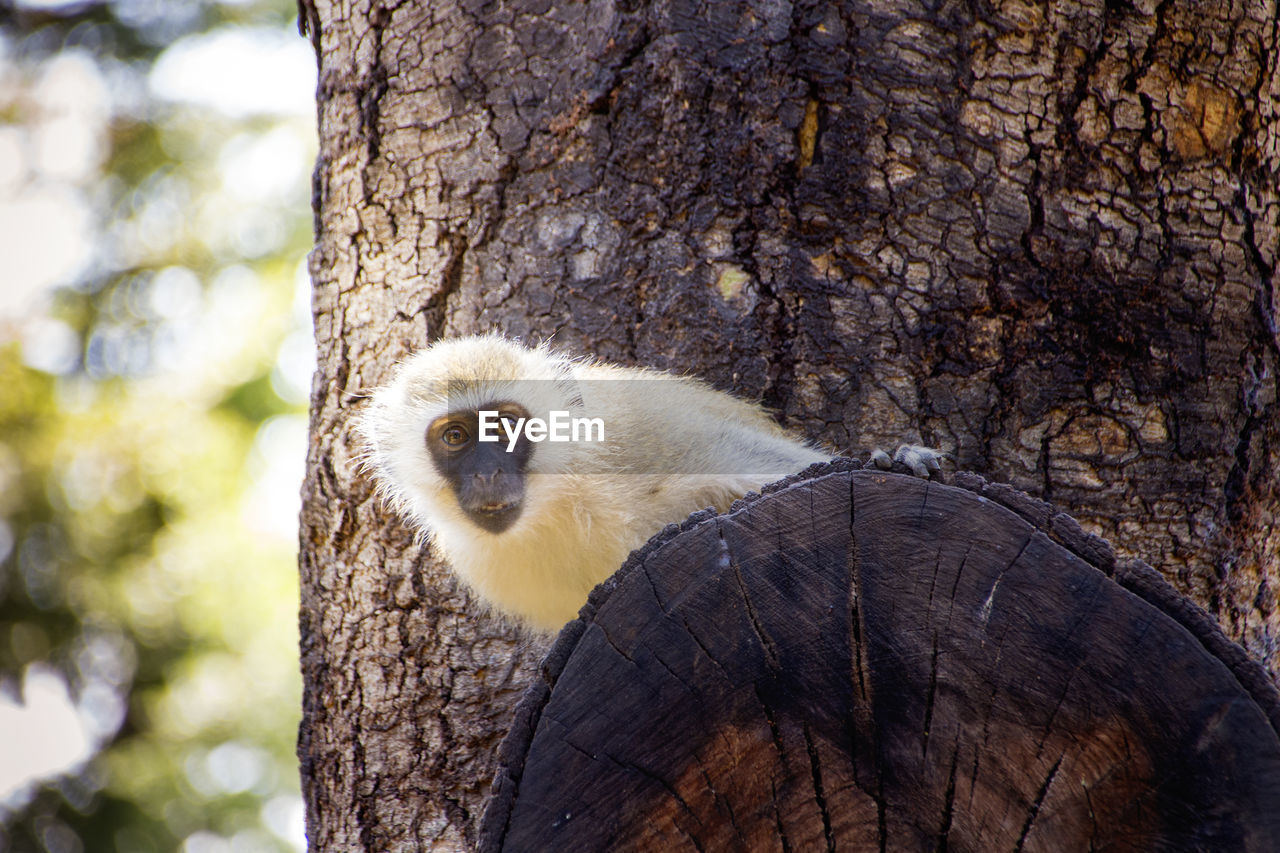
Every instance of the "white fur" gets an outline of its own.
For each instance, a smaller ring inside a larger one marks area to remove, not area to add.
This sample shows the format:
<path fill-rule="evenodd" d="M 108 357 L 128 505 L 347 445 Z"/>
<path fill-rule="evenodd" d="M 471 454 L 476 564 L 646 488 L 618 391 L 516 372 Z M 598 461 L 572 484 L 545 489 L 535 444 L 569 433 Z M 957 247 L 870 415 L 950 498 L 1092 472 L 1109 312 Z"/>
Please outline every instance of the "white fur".
<path fill-rule="evenodd" d="M 712 389 L 699 381 L 657 372 L 568 359 L 541 347 L 532 349 L 498 336 L 460 338 L 436 343 L 403 363 L 391 383 L 377 390 L 358 426 L 368 445 L 368 460 L 380 489 L 393 507 L 426 533 L 455 572 L 493 607 L 541 631 L 556 630 L 576 615 L 592 588 L 617 570 L 628 554 L 665 526 L 709 505 L 722 512 L 741 495 L 830 456 L 788 436 L 758 407 Z M 556 409 L 605 420 L 605 442 L 537 443 L 528 464 L 523 514 L 509 529 L 495 535 L 478 527 L 462 512 L 449 485 L 438 474 L 423 441 L 428 424 L 451 408 L 480 408 L 502 401 L 515 402 L 539 418 Z M 549 380 L 530 384 L 512 383 L 527 379 Z"/>

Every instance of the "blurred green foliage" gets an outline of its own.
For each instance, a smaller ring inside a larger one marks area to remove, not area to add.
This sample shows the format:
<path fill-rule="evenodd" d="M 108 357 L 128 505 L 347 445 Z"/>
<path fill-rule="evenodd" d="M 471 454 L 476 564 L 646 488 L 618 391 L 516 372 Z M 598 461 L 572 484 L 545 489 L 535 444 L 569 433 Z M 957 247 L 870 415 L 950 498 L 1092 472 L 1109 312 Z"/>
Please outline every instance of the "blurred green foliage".
<path fill-rule="evenodd" d="M 197 103 L 157 100 L 147 78 L 164 51 L 204 32 L 248 28 L 282 31 L 293 26 L 294 0 L 184 1 L 86 0 L 13 6 L 0 13 L 0 140 L 20 139 L 26 171 L 0 184 L 0 199 L 62 182 L 89 210 L 89 260 L 21 317 L 0 318 L 0 704 L 11 711 L 34 707 L 37 686 L 72 709 L 65 720 L 52 713 L 32 735 L 0 723 L 0 757 L 84 748 L 72 766 L 5 791 L 0 771 L 0 853 L 36 851 L 283 851 L 298 846 L 301 814 L 294 746 L 298 719 L 296 534 L 290 529 L 303 468 L 309 313 L 301 262 L 311 242 L 307 176 L 314 153 L 309 103 L 296 114 L 227 114 Z M 105 88 L 107 104 L 90 170 L 71 175 L 40 172 L 39 125 L 48 119 L 39 91 L 53 63 L 71 57 L 91 68 Z M 289 178 L 255 183 L 252 170 L 272 175 L 272 163 Z"/>

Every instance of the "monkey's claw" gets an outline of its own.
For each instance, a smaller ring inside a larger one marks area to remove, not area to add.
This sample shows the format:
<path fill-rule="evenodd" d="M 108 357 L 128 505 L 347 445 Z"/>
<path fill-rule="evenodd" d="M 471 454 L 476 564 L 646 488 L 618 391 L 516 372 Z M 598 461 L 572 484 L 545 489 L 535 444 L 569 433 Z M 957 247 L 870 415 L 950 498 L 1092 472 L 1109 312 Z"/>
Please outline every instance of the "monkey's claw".
<path fill-rule="evenodd" d="M 895 464 L 903 466 L 913 475 L 925 479 L 941 474 L 941 460 L 948 457 L 943 452 L 927 447 L 903 444 L 898 447 L 892 458 L 884 450 L 874 450 L 866 467 L 874 467 L 884 471 L 893 470 Z"/>

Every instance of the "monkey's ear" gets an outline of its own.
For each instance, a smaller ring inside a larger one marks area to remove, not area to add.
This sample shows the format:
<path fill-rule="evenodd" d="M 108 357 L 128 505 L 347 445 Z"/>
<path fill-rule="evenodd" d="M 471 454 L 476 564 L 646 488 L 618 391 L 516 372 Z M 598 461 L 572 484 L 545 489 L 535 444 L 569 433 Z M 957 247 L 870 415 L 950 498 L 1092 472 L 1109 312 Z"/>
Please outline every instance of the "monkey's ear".
<path fill-rule="evenodd" d="M 1267 676 L 1200 611 L 1142 564 L 1117 565 L 1110 547 L 1046 504 L 970 475 L 956 475 L 966 489 L 851 466 L 831 463 L 746 501 L 731 513 L 664 530 L 593 594 L 580 619 L 567 626 L 544 664 L 545 683 L 527 693 L 501 751 L 494 793 L 481 825 L 480 850 L 604 850 L 620 837 L 638 849 L 723 849 L 746 837 L 760 848 L 807 849 L 817 838 L 833 849 L 921 849 L 959 841 L 967 850 L 1092 849 L 1193 850 L 1224 829 L 1262 850 L 1280 850 L 1280 697 Z"/>

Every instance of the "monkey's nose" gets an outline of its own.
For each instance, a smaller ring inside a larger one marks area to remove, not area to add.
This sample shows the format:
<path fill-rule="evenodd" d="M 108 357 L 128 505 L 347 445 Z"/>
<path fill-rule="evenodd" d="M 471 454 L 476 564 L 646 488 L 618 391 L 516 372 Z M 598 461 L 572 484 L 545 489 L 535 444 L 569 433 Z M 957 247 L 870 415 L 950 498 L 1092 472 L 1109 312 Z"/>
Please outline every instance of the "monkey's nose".
<path fill-rule="evenodd" d="M 487 475 L 481 472 L 477 472 L 473 473 L 473 479 L 477 485 L 491 487 L 501 484 L 504 478 L 502 469 L 495 469 Z"/>
<path fill-rule="evenodd" d="M 472 486 L 465 495 L 459 495 L 462 508 L 473 522 L 486 531 L 496 534 L 501 533 L 510 527 L 521 514 L 522 498 L 518 477 L 498 471 L 473 473 Z"/>

